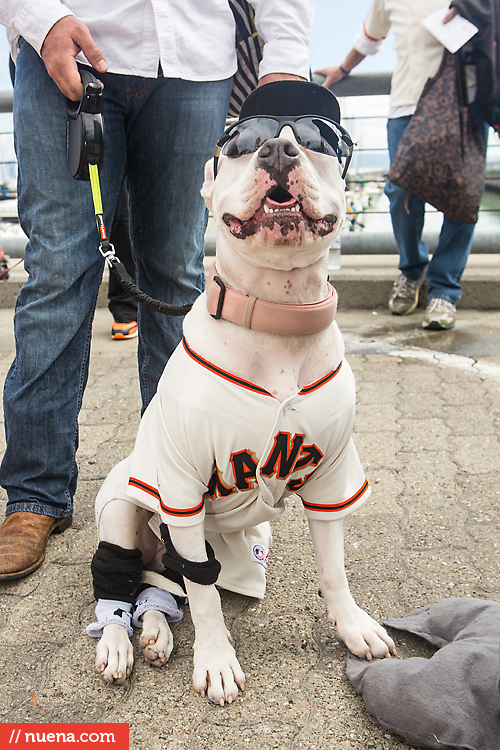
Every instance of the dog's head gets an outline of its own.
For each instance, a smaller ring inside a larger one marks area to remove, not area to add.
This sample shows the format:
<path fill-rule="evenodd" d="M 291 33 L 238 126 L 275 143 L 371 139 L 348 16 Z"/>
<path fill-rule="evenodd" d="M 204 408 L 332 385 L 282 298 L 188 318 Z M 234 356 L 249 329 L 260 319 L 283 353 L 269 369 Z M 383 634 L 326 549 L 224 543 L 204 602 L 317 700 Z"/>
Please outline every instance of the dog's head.
<path fill-rule="evenodd" d="M 315 84 L 298 81 L 281 81 L 264 85 L 252 93 L 243 105 L 238 122 L 226 131 L 219 142 L 215 159 L 207 163 L 202 194 L 218 225 L 219 236 L 235 250 L 253 264 L 282 269 L 308 266 L 323 255 L 342 225 L 345 214 L 345 173 L 353 143 L 346 132 L 339 126 L 340 112 L 336 97 L 326 89 Z"/>

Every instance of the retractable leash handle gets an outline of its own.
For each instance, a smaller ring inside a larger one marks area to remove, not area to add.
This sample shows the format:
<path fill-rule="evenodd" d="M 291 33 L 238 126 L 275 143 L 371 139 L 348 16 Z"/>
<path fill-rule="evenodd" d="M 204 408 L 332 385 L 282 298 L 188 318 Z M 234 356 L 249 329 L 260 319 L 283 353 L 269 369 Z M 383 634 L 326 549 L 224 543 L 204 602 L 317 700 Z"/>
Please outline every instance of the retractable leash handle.
<path fill-rule="evenodd" d="M 104 160 L 104 124 L 102 114 L 102 84 L 87 70 L 80 70 L 83 89 L 81 100 L 76 102 L 66 98 L 67 124 L 67 160 L 70 173 L 77 180 L 86 181 L 90 180 L 97 227 L 100 239 L 99 250 L 109 267 L 114 272 L 127 294 L 154 311 L 171 316 L 183 316 L 191 309 L 192 305 L 172 305 L 152 298 L 140 290 L 116 255 L 114 247 L 107 237 L 104 221 L 99 176 Z"/>
<path fill-rule="evenodd" d="M 66 110 L 68 115 L 67 126 L 67 153 L 68 167 L 71 174 L 75 179 L 86 181 L 90 180 L 89 165 L 96 165 L 99 174 L 104 160 L 104 126 L 102 114 L 102 85 L 88 70 L 81 70 L 80 73 L 82 81 L 83 91 L 80 102 L 66 99 Z"/>

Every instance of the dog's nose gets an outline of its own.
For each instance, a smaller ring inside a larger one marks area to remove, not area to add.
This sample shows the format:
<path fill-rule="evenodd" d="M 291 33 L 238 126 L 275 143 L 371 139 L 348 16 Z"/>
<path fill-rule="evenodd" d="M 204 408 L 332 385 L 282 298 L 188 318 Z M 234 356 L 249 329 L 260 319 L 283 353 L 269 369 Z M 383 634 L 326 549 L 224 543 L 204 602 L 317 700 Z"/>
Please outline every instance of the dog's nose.
<path fill-rule="evenodd" d="M 300 152 L 296 144 L 287 139 L 279 138 L 275 138 L 267 141 L 263 144 L 257 153 L 257 158 L 256 160 L 257 166 L 268 171 L 288 172 L 295 167 L 300 156 Z"/>

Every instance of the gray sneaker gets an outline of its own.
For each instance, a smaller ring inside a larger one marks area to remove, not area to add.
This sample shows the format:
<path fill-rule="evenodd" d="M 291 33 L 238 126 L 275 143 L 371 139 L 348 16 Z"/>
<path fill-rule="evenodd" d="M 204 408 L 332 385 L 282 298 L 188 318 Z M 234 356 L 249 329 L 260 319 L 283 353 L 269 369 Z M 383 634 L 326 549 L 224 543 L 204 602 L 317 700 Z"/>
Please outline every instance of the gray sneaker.
<path fill-rule="evenodd" d="M 455 326 L 456 312 L 456 308 L 453 304 L 446 300 L 441 298 L 436 297 L 430 299 L 424 318 L 421 324 L 423 328 L 434 330 L 446 330 L 451 329 Z"/>
<path fill-rule="evenodd" d="M 410 314 L 414 311 L 418 304 L 419 292 L 425 278 L 425 270 L 421 277 L 415 281 L 411 280 L 401 273 L 395 282 L 387 305 L 393 314 L 402 315 Z"/>

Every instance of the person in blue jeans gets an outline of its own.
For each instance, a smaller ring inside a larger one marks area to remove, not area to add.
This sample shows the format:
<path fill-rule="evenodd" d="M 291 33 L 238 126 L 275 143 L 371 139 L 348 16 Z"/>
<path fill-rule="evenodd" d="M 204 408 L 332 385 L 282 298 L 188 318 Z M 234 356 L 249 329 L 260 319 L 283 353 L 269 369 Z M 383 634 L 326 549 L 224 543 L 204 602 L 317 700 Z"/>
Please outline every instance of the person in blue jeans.
<path fill-rule="evenodd" d="M 402 315 L 410 314 L 417 308 L 420 289 L 425 279 L 428 285 L 428 303 L 421 327 L 436 330 L 446 330 L 455 327 L 456 305 L 461 296 L 461 280 L 472 246 L 474 225 L 464 224 L 444 216 L 438 244 L 430 259 L 428 245 L 422 239 L 426 203 L 413 194 L 407 202 L 407 192 L 388 181 L 384 190 L 389 199 L 392 225 L 399 252 L 399 275 L 394 284 L 388 302 L 389 309 L 395 314 Z M 318 71 L 326 76 L 323 86 L 330 86 L 349 74 L 366 56 L 377 53 L 391 27 L 394 32 L 397 63 L 392 79 L 389 117 L 387 126 L 390 161 L 395 159 L 400 139 L 411 120 L 426 81 L 437 73 L 443 54 L 443 45 L 422 25 L 422 20 L 439 9 L 447 9 L 450 5 L 449 0 L 373 0 L 367 15 L 353 42 L 353 47 L 341 65 L 332 66 Z M 479 108 L 472 102 L 471 111 L 487 143 L 487 128 Z M 471 93 L 475 90 L 474 66 L 466 66 L 469 89 Z M 442 23 L 448 23 L 459 11 L 453 6 L 445 15 Z"/>
<path fill-rule="evenodd" d="M 421 326 L 433 330 L 444 330 L 453 328 L 455 323 L 456 303 L 461 297 L 462 290 L 460 282 L 472 247 L 475 225 L 462 223 L 444 215 L 437 246 L 430 261 L 428 247 L 422 238 L 425 214 L 425 202 L 416 195 L 407 196 L 407 191 L 387 180 L 384 191 L 389 199 L 393 230 L 399 251 L 399 269 L 401 273 L 395 283 L 389 299 L 389 308 L 395 314 L 408 314 L 414 311 L 418 303 L 418 292 L 424 280 L 427 280 L 429 303 Z M 388 119 L 387 128 L 390 163 L 395 160 L 400 140 L 411 120 L 411 116 Z M 487 128 L 478 109 L 473 104 L 470 109 L 482 133 L 486 144 Z"/>
<path fill-rule="evenodd" d="M 16 354 L 4 385 L 4 409 L 7 446 L 0 469 L 0 483 L 8 493 L 6 517 L 0 529 L 0 582 L 31 574 L 43 562 L 48 536 L 70 526 L 77 481 L 78 416 L 87 380 L 93 315 L 103 271 L 89 183 L 74 180 L 67 169 L 65 96 L 78 101 L 83 93 L 77 65 L 88 65 L 104 86 L 105 157 L 100 179 L 106 227 L 114 226 L 125 181 L 130 193 L 131 231 L 138 286 L 151 297 L 177 305 L 193 302 L 204 287 L 203 250 L 207 213 L 200 192 L 205 166 L 224 127 L 236 61 L 234 16 L 226 0 L 187 0 L 182 4 L 160 0 L 138 0 L 124 9 L 121 0 L 107 0 L 105 17 L 100 3 L 89 0 L 0 0 L 0 23 L 5 24 L 15 65 L 14 134 L 18 165 L 18 207 L 20 223 L 29 239 L 24 262 L 29 276 L 18 297 L 14 319 Z M 309 78 L 308 42 L 313 18 L 313 0 L 254 0 L 257 28 L 266 41 L 259 70 L 261 83 L 287 78 Z M 182 318 L 159 315 L 142 306 L 139 312 L 138 364 L 143 408 L 151 401 L 164 366 L 181 337 Z"/>

